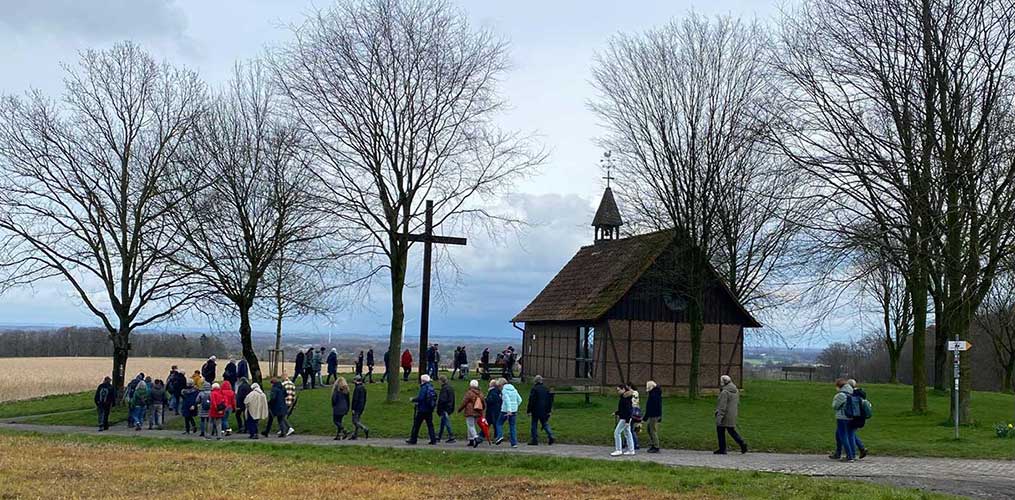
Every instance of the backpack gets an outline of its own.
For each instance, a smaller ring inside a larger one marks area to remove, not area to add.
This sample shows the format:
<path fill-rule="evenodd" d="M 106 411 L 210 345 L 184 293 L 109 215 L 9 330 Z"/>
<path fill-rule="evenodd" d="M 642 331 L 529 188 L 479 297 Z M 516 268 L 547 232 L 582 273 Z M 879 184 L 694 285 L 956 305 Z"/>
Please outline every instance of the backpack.
<path fill-rule="evenodd" d="M 99 400 L 100 404 L 104 404 L 109 401 L 109 388 L 105 387 L 104 386 L 101 390 L 100 388 L 99 396 Z"/>
<path fill-rule="evenodd" d="M 872 418 L 872 406 L 868 399 L 863 399 L 861 404 L 862 418 L 866 420 Z"/>
<path fill-rule="evenodd" d="M 845 416 L 851 419 L 862 418 L 862 403 L 863 399 L 855 395 L 848 395 L 843 408 Z"/>
<path fill-rule="evenodd" d="M 210 410 L 211 406 L 211 404 L 210 397 L 203 397 L 205 398 L 201 398 L 201 410 L 206 412 Z"/>

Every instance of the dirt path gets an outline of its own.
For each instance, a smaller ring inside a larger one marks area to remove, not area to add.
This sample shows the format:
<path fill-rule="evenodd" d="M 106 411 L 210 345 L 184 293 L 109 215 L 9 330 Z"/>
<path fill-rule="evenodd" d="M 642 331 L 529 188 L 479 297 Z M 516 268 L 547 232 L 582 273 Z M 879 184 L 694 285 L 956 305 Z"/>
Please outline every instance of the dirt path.
<path fill-rule="evenodd" d="M 640 453 L 634 457 L 612 458 L 608 456 L 609 449 L 597 446 L 557 444 L 553 446 L 521 446 L 512 450 L 506 443 L 500 446 L 482 446 L 474 450 L 461 443 L 432 446 L 421 444 L 416 448 L 435 448 L 465 452 L 531 454 L 593 459 L 653 462 L 670 466 L 687 466 L 747 470 L 862 480 L 978 498 L 999 499 L 1015 498 L 1015 461 L 872 456 L 860 462 L 849 464 L 832 461 L 825 456 L 772 453 L 754 453 L 719 456 L 708 452 L 684 450 L 664 450 L 658 454 Z M 0 425 L 0 429 L 53 434 L 75 434 L 155 437 L 169 439 L 199 439 L 192 436 L 184 436 L 178 431 L 132 431 L 122 424 L 100 434 L 94 428 L 10 423 Z M 333 441 L 329 436 L 301 435 L 297 433 L 285 439 L 271 437 L 270 443 L 329 446 L 375 446 L 408 449 L 412 447 L 397 439 L 376 439 L 349 441 Z M 233 435 L 225 440 L 245 440 L 246 436 Z"/>

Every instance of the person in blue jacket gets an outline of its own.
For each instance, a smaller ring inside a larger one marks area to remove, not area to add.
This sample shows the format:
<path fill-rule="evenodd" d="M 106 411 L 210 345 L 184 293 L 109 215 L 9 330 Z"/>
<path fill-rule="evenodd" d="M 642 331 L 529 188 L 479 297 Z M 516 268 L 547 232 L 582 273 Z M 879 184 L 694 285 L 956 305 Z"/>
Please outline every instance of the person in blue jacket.
<path fill-rule="evenodd" d="M 424 373 L 420 378 L 421 385 L 416 397 L 411 400 L 416 405 L 411 434 L 410 438 L 405 442 L 413 446 L 417 443 L 419 431 L 422 423 L 426 421 L 429 439 L 429 444 L 433 445 L 437 444 L 436 436 L 434 431 L 433 418 L 433 414 L 437 401 L 437 394 L 432 385 L 430 377 Z"/>
<path fill-rule="evenodd" d="M 522 399 L 516 388 L 504 378 L 498 379 L 498 384 L 501 388 L 501 396 L 502 400 L 501 411 L 501 425 L 507 423 L 509 427 L 509 433 L 510 443 L 512 448 L 517 448 L 518 444 L 517 437 L 517 413 L 522 402 Z M 494 443 L 498 445 L 505 439 L 502 434 Z"/>
<path fill-rule="evenodd" d="M 187 379 L 186 386 L 181 393 L 181 413 L 185 422 L 185 430 L 184 434 L 189 434 L 197 431 L 198 429 L 195 419 L 198 415 L 197 400 L 200 391 L 196 387 L 193 379 Z"/>

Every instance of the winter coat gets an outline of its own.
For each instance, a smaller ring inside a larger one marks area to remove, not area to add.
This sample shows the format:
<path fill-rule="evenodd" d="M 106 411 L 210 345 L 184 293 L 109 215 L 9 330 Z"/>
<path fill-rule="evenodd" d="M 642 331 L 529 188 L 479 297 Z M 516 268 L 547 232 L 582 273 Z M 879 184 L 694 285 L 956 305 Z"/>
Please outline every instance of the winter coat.
<path fill-rule="evenodd" d="M 478 418 L 484 414 L 485 406 L 485 402 L 479 388 L 470 388 L 466 393 L 460 406 L 457 411 L 459 412 L 463 412 L 465 417 L 474 417 Z M 480 401 L 481 407 L 478 411 L 475 406 L 476 401 Z"/>
<path fill-rule="evenodd" d="M 323 363 L 322 358 L 320 351 L 315 351 L 312 359 L 314 371 L 316 373 L 320 372 Z"/>
<path fill-rule="evenodd" d="M 548 418 L 552 411 L 552 407 L 554 396 L 552 392 L 542 383 L 536 383 L 530 390 L 529 398 L 526 413 L 530 414 L 532 418 L 537 419 Z"/>
<path fill-rule="evenodd" d="M 111 408 L 115 404 L 116 392 L 111 383 L 102 382 L 97 388 L 94 396 L 95 406 L 106 409 Z"/>
<path fill-rule="evenodd" d="M 617 411 L 615 413 L 619 420 L 630 422 L 633 412 L 633 391 L 627 390 L 619 398 Z"/>
<path fill-rule="evenodd" d="M 211 390 L 211 405 L 209 410 L 208 417 L 213 418 L 221 418 L 225 416 L 225 412 L 228 407 L 227 398 L 221 388 Z"/>
<path fill-rule="evenodd" d="M 497 420 L 501 412 L 502 402 L 502 397 L 500 387 L 494 387 L 489 390 L 486 397 L 486 419 L 491 423 Z"/>
<path fill-rule="evenodd" d="M 288 379 L 284 379 L 282 382 L 282 386 L 286 395 L 284 399 L 287 409 L 290 409 L 295 406 L 297 398 L 295 385 Z"/>
<path fill-rule="evenodd" d="M 182 415 L 185 417 L 193 417 L 198 416 L 199 413 L 197 405 L 197 401 L 200 391 L 193 387 L 185 387 L 181 393 L 182 401 Z"/>
<path fill-rule="evenodd" d="M 413 360 L 411 353 L 407 350 L 402 353 L 400 363 L 403 369 L 407 368 L 411 368 Z"/>
<path fill-rule="evenodd" d="M 366 358 L 366 362 L 367 366 L 371 367 L 375 365 L 374 353 L 373 353 L 372 349 L 367 351 Z"/>
<path fill-rule="evenodd" d="M 154 383 L 149 391 L 149 404 L 153 406 L 158 406 L 165 405 L 167 401 L 167 393 L 164 385 L 160 383 Z"/>
<path fill-rule="evenodd" d="M 247 378 L 249 379 L 249 369 L 247 361 L 241 359 L 237 364 L 237 375 L 238 379 Z"/>
<path fill-rule="evenodd" d="M 205 381 L 199 394 L 198 394 L 196 402 L 198 410 L 198 416 L 202 418 L 210 417 L 209 415 L 211 404 L 211 384 Z M 206 402 L 208 406 L 207 410 L 205 406 Z"/>
<path fill-rule="evenodd" d="M 280 382 L 277 382 L 272 385 L 270 396 L 268 403 L 271 414 L 275 416 L 283 416 L 287 414 L 288 410 L 285 400 L 286 400 L 286 392 Z"/>
<path fill-rule="evenodd" d="M 837 420 L 850 420 L 850 418 L 845 415 L 845 405 L 849 398 L 853 392 L 853 388 L 848 384 L 844 384 L 835 395 L 832 402 L 832 407 L 835 412 L 835 416 Z"/>
<path fill-rule="evenodd" d="M 241 378 L 236 392 L 235 403 L 235 409 L 242 411 L 246 409 L 245 404 L 246 399 L 252 389 L 251 385 L 247 382 L 245 378 Z"/>
<path fill-rule="evenodd" d="M 305 373 L 313 373 L 313 360 L 314 354 L 311 350 L 311 352 L 305 354 L 304 357 L 303 369 Z"/>
<path fill-rule="evenodd" d="M 214 383 L 216 375 L 216 360 L 209 360 L 205 362 L 201 369 L 201 374 L 205 382 L 210 383 Z"/>
<path fill-rule="evenodd" d="M 648 399 L 644 414 L 644 418 L 662 418 L 662 400 L 661 389 L 658 385 L 648 392 Z"/>
<path fill-rule="evenodd" d="M 169 374 L 166 380 L 166 391 L 170 394 L 176 397 L 179 397 L 182 391 L 186 386 L 186 378 L 182 372 L 176 371 Z"/>
<path fill-rule="evenodd" d="M 435 404 L 434 400 L 435 392 L 430 382 L 424 382 L 420 387 L 416 397 L 411 400 L 417 404 L 417 411 L 421 413 L 428 413 L 433 411 Z"/>
<path fill-rule="evenodd" d="M 481 358 L 481 362 L 484 366 L 485 365 L 489 364 L 490 359 L 490 354 L 489 349 L 485 349 L 482 353 Z"/>
<path fill-rule="evenodd" d="M 196 373 L 190 376 L 191 379 L 194 383 L 194 388 L 199 388 L 203 387 L 204 382 L 204 378 L 199 374 Z"/>
<path fill-rule="evenodd" d="M 454 390 L 450 383 L 447 383 L 442 386 L 439 392 L 437 406 L 436 410 L 438 414 L 450 414 L 454 412 L 456 398 L 455 397 Z"/>
<path fill-rule="evenodd" d="M 383 356 L 383 360 L 386 371 L 387 371 L 390 365 L 390 351 L 386 351 Z"/>
<path fill-rule="evenodd" d="M 739 405 L 739 392 L 737 387 L 731 382 L 722 386 L 717 402 L 717 407 L 715 413 L 716 427 L 735 427 L 737 424 Z"/>
<path fill-rule="evenodd" d="M 333 374 L 337 372 L 338 357 L 336 352 L 332 352 L 328 355 L 327 359 L 328 373 Z"/>
<path fill-rule="evenodd" d="M 305 354 L 301 351 L 296 355 L 295 362 L 295 372 L 298 374 L 303 373 L 305 366 Z"/>
<path fill-rule="evenodd" d="M 346 415 L 349 411 L 350 407 L 350 402 L 349 393 L 338 390 L 332 390 L 331 400 L 332 412 L 333 416 L 337 417 Z"/>
<path fill-rule="evenodd" d="M 230 361 L 226 366 L 223 372 L 222 376 L 223 380 L 230 382 L 230 384 L 235 385 L 238 379 L 237 372 L 237 368 L 235 362 Z"/>
<path fill-rule="evenodd" d="M 232 384 L 227 380 L 222 383 L 221 390 L 228 409 L 235 411 L 236 407 L 236 395 L 232 388 Z"/>
<path fill-rule="evenodd" d="M 364 385 L 361 383 L 357 383 L 354 388 L 352 398 L 351 409 L 354 414 L 361 414 L 365 411 L 365 407 L 367 402 L 367 392 Z"/>
<path fill-rule="evenodd" d="M 522 402 L 522 398 L 516 389 L 512 384 L 509 383 L 504 385 L 501 391 L 501 396 L 502 400 L 501 411 L 503 413 L 517 413 L 518 410 Z"/>
<path fill-rule="evenodd" d="M 131 403 L 134 407 L 147 406 L 149 399 L 149 393 L 147 385 L 141 380 L 136 386 L 131 398 Z"/>
<path fill-rule="evenodd" d="M 246 412 L 248 416 L 257 420 L 266 419 L 269 415 L 268 403 L 265 395 L 259 385 L 255 383 L 249 387 L 249 391 L 243 401 Z"/>

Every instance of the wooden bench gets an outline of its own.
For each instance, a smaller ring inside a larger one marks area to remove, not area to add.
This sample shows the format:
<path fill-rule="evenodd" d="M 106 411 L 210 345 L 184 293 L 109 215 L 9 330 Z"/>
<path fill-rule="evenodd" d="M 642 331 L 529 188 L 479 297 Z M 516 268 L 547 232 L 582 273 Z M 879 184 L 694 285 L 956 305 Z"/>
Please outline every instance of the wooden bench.
<path fill-rule="evenodd" d="M 812 366 L 783 366 L 782 371 L 784 375 L 784 380 L 788 380 L 789 374 L 792 373 L 806 373 L 808 382 L 813 380 L 813 376 L 816 371 L 816 367 Z"/>
<path fill-rule="evenodd" d="M 564 390 L 562 391 L 555 391 L 552 393 L 556 396 L 557 395 L 584 395 L 586 405 L 587 404 L 591 404 L 591 400 L 590 397 L 593 391 L 583 390 Z"/>
<path fill-rule="evenodd" d="M 482 374 L 482 378 L 485 380 L 489 380 L 492 378 L 500 378 L 505 376 L 506 372 L 506 366 L 504 365 L 492 363 L 485 363 L 479 362 L 479 368 Z"/>

